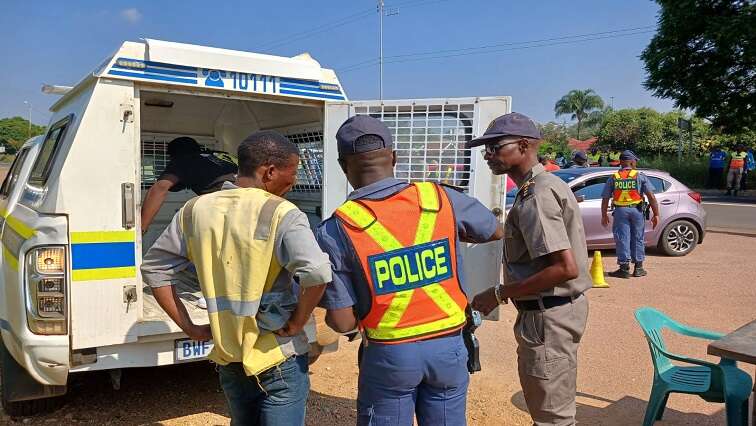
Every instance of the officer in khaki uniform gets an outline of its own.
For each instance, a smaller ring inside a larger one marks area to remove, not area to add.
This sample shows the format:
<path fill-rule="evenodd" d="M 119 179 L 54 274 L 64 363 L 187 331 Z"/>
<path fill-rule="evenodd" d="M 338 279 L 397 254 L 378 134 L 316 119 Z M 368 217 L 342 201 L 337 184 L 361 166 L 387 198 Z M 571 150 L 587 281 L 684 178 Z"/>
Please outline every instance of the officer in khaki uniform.
<path fill-rule="evenodd" d="M 511 299 L 518 313 L 513 332 L 518 344 L 518 371 L 523 392 L 531 417 L 536 425 L 570 425 L 575 423 L 575 403 L 578 347 L 585 328 L 588 314 L 588 302 L 584 292 L 592 286 L 587 266 L 588 258 L 584 231 L 578 205 L 569 187 L 558 177 L 545 171 L 536 158 L 541 136 L 533 121 L 521 114 L 511 113 L 495 119 L 483 136 L 470 142 L 468 146 L 485 145 L 484 155 L 494 175 L 509 174 L 519 187 L 514 203 L 505 221 L 504 282 L 474 297 L 473 308 L 487 314 L 497 306 Z"/>

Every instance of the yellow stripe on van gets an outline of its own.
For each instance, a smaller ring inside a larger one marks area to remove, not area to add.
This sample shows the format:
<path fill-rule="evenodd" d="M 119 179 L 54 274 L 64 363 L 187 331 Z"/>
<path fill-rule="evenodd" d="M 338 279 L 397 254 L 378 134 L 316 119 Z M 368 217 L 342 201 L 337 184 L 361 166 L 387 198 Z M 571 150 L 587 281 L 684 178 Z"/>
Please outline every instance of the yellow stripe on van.
<path fill-rule="evenodd" d="M 2 250 L 5 257 L 8 263 L 11 267 L 13 269 L 16 271 L 20 270 L 19 269 L 18 260 L 13 253 L 10 252 L 7 247 L 3 244 Z"/>
<path fill-rule="evenodd" d="M 71 243 L 95 243 L 118 242 L 135 242 L 135 232 L 133 231 L 102 231 L 80 232 L 71 232 Z"/>
<path fill-rule="evenodd" d="M 31 238 L 36 232 L 34 229 L 25 224 L 21 221 L 11 215 L 7 215 L 6 219 L 6 223 L 18 234 L 25 239 Z"/>
<path fill-rule="evenodd" d="M 136 267 L 132 266 L 130 267 L 98 268 L 92 269 L 80 269 L 72 271 L 72 281 L 83 281 L 104 280 L 111 279 L 132 278 L 136 276 Z"/>

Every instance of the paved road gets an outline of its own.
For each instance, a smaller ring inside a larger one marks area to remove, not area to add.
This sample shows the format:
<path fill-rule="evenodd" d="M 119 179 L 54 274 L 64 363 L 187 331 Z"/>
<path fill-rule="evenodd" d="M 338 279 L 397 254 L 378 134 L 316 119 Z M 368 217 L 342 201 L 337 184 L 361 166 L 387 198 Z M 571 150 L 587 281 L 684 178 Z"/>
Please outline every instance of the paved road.
<path fill-rule="evenodd" d="M 751 232 L 756 232 L 756 204 L 725 202 L 704 201 L 703 204 L 708 216 L 707 228 L 724 229 L 736 231 Z"/>

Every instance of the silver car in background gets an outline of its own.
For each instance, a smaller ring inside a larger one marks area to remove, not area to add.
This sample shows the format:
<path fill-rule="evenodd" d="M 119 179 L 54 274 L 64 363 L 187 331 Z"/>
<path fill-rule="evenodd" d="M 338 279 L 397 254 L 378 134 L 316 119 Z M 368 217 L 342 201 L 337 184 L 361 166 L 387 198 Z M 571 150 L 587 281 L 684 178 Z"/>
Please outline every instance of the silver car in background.
<path fill-rule="evenodd" d="M 647 247 L 656 247 L 662 252 L 670 256 L 684 256 L 691 252 L 698 244 L 702 243 L 705 235 L 706 213 L 701 203 L 701 195 L 690 189 L 667 173 L 659 170 L 641 169 L 653 184 L 660 211 L 660 220 L 656 230 L 652 229 L 650 221 L 646 221 L 645 242 Z M 615 248 L 611 225 L 604 227 L 601 223 L 601 195 L 606 182 L 618 169 L 613 167 L 593 167 L 556 170 L 552 173 L 567 183 L 578 200 L 583 220 L 589 250 Z M 509 208 L 514 200 L 516 189 L 507 193 L 507 203 Z"/>

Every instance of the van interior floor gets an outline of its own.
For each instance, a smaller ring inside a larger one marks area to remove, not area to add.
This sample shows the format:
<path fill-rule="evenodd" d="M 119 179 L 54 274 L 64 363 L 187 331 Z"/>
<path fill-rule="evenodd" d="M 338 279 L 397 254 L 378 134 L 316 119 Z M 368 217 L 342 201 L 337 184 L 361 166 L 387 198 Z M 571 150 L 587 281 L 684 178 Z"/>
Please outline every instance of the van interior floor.
<path fill-rule="evenodd" d="M 177 332 L 181 331 L 178 327 L 158 304 L 149 285 L 143 284 L 143 317 L 140 327 L 140 336 Z M 207 310 L 199 307 L 197 302 L 202 295 L 198 283 L 187 280 L 175 280 L 174 286 L 179 297 L 194 323 L 200 325 L 209 323 Z"/>

